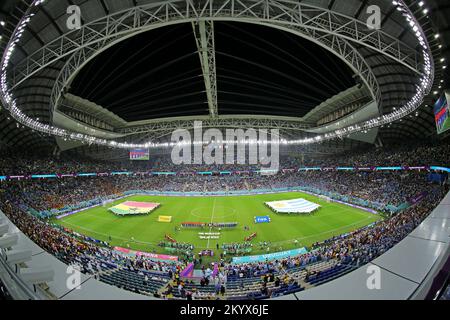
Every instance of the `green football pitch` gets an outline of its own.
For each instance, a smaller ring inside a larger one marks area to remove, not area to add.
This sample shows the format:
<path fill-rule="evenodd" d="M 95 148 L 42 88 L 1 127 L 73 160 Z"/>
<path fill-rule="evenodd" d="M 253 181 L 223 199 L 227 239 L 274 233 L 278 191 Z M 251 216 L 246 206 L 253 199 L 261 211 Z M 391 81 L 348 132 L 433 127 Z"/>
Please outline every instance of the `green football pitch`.
<path fill-rule="evenodd" d="M 158 253 L 169 253 L 163 248 L 156 245 L 163 240 L 166 233 L 177 241 L 194 244 L 196 253 L 203 249 L 216 249 L 217 244 L 243 242 L 245 237 L 256 231 L 257 235 L 252 241 L 253 247 L 251 254 L 286 250 L 310 245 L 337 235 L 355 230 L 379 220 L 380 216 L 342 204 L 328 202 L 320 198 L 302 193 L 301 192 L 244 196 L 202 197 L 133 196 L 102 206 L 89 209 L 59 220 L 53 221 L 74 231 L 97 239 L 106 241 L 115 246 L 127 247 L 137 250 Z M 321 205 L 319 211 L 309 215 L 297 215 L 275 214 L 263 204 L 269 201 L 295 199 L 302 198 Z M 148 215 L 138 216 L 117 216 L 110 212 L 107 208 L 126 201 L 159 202 L 161 206 Z M 183 222 L 238 222 L 238 227 L 231 229 L 212 230 L 211 232 L 220 232 L 220 238 L 216 240 L 204 240 L 199 237 L 199 232 L 210 232 L 204 229 L 176 229 Z M 263 224 L 254 224 L 254 216 L 270 216 L 272 222 Z M 172 222 L 168 223 L 158 222 L 158 215 L 172 216 Z M 260 246 L 259 242 L 270 242 L 269 248 Z M 245 230 L 243 226 L 248 226 L 250 230 Z"/>

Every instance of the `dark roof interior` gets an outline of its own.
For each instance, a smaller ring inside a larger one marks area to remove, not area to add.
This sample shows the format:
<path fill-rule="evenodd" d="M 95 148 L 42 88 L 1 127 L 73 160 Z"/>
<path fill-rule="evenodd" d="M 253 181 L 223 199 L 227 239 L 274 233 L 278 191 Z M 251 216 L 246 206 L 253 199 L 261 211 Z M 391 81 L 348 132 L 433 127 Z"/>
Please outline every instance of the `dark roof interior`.
<path fill-rule="evenodd" d="M 67 6 L 74 3 L 81 4 L 85 12 L 83 21 L 88 22 L 115 11 L 148 2 L 149 0 L 118 1 L 114 0 L 60 0 L 56 1 L 45 1 L 35 16 L 31 25 L 27 26 L 23 39 L 17 46 L 12 63 L 18 63 L 28 55 L 62 34 L 65 27 L 65 18 Z M 18 90 L 18 103 L 25 113 L 45 123 L 52 124 L 52 115 L 49 109 L 51 89 L 64 62 L 62 59 L 28 81 Z M 413 76 L 371 51 L 359 48 L 379 78 L 382 91 L 383 108 L 387 112 L 404 103 L 408 93 L 414 86 Z M 438 96 L 432 93 L 427 97 L 423 106 L 418 109 L 418 116 L 412 115 L 381 128 L 379 132 L 380 139 L 385 142 L 409 141 L 429 137 L 436 138 L 436 129 L 432 109 L 432 105 Z M 375 3 L 381 6 L 383 15 L 382 28 L 390 30 L 397 38 L 407 42 L 412 39 L 410 29 L 389 1 L 377 0 L 372 1 L 362 0 L 323 0 L 318 5 L 359 19 L 364 18 L 367 7 Z M 430 39 L 436 33 L 440 33 L 440 39 L 430 41 L 433 50 L 450 62 L 450 6 L 448 0 L 428 0 L 424 3 L 429 10 L 429 17 L 423 17 L 419 20 Z M 42 149 L 42 145 L 55 147 L 54 139 L 22 127 L 12 120 L 6 120 L 10 114 L 2 107 L 0 113 L 0 145 Z M 28 0 L 1 0 L 0 5 L 0 18 L 6 21 L 6 25 L 0 28 L 0 54 L 2 54 L 16 25 L 32 1 Z M 193 104 L 195 110 L 184 108 L 183 115 L 195 112 L 206 114 L 206 97 L 200 93 L 192 100 L 204 102 Z M 204 90 L 201 75 L 198 56 L 192 55 L 192 61 L 199 69 L 191 74 L 199 76 L 198 82 L 191 80 L 189 89 L 195 92 L 198 85 L 199 90 Z M 439 93 L 444 89 L 449 88 L 450 68 L 443 70 L 439 64 L 436 77 L 445 80 Z M 246 106 L 241 113 L 258 112 L 263 109 L 259 107 Z M 219 90 L 228 90 L 224 78 L 219 78 Z M 175 116 L 172 110 L 166 110 L 157 116 L 169 115 Z M 190 26 L 185 26 L 186 33 L 193 40 L 192 32 Z M 417 7 L 417 1 L 404 0 L 409 5 Z M 274 82 L 274 74 L 268 73 L 269 77 L 263 80 Z M 194 41 L 188 41 L 192 52 L 196 50 Z M 243 83 L 232 90 L 247 90 Z M 257 94 L 266 93 L 267 86 L 262 86 Z M 245 34 L 241 33 L 236 39 L 245 39 Z M 221 32 L 221 24 L 217 23 L 217 33 Z M 297 105 L 294 109 L 297 115 L 301 114 Z M 265 39 L 265 31 L 258 37 Z M 272 51 L 276 54 L 280 56 L 280 51 Z M 222 109 L 221 113 L 226 113 L 228 109 Z M 219 92 L 219 99 L 223 100 L 222 96 Z M 277 38 L 272 41 L 281 41 Z M 217 59 L 222 59 L 218 54 Z M 285 51 L 290 49 L 283 47 Z M 240 101 L 244 101 L 240 95 Z M 271 59 L 272 65 L 275 60 Z M 221 46 L 219 41 L 217 47 Z M 238 70 L 242 74 L 246 73 Z"/>
<path fill-rule="evenodd" d="M 327 50 L 309 41 L 292 34 L 268 27 L 249 24 L 223 22 L 215 24 L 216 63 L 217 68 L 218 106 L 219 114 L 260 114 L 290 116 L 302 116 L 325 100 L 354 85 L 353 73 L 347 65 Z M 200 62 L 191 24 L 180 24 L 146 32 L 126 40 L 108 49 L 89 62 L 77 76 L 71 87 L 70 92 L 104 107 L 128 121 L 184 115 L 208 115 L 208 107 Z"/>

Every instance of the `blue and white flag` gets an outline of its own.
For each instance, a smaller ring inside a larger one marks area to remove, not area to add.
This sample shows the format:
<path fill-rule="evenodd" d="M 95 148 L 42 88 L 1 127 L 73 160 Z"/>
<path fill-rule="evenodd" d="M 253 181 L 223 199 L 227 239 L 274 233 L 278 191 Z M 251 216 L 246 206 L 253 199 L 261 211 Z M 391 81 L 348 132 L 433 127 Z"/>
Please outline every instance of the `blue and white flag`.
<path fill-rule="evenodd" d="M 318 209 L 321 206 L 319 205 L 304 199 L 295 199 L 291 200 L 267 202 L 265 203 L 274 211 L 278 213 L 310 213 Z"/>

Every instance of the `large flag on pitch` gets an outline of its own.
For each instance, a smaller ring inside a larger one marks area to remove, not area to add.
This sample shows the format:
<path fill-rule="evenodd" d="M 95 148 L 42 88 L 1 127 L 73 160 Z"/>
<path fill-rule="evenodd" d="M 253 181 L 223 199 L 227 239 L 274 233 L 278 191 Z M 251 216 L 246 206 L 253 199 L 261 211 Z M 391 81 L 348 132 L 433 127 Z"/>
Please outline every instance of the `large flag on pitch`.
<path fill-rule="evenodd" d="M 277 201 L 269 202 L 265 203 L 273 210 L 278 213 L 309 213 L 315 211 L 321 206 L 319 205 L 304 199 L 294 199 L 292 200 Z"/>
<path fill-rule="evenodd" d="M 118 215 L 130 215 L 147 214 L 157 208 L 160 204 L 158 203 L 136 202 L 137 201 L 127 201 L 113 207 L 109 208 L 109 210 Z"/>

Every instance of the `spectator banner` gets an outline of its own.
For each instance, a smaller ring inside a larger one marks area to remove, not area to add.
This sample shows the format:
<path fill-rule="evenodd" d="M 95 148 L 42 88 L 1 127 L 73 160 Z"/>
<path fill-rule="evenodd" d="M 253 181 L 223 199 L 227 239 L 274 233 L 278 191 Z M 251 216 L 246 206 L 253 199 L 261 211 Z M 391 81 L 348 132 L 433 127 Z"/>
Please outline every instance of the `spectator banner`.
<path fill-rule="evenodd" d="M 299 168 L 297 172 L 306 171 L 337 171 L 341 170 L 352 171 L 356 170 L 363 171 L 373 171 L 418 170 L 430 169 L 439 171 L 450 172 L 450 168 L 446 167 L 418 166 L 410 167 L 406 166 L 402 167 L 397 166 L 398 167 L 343 167 L 339 168 L 333 167 L 320 167 L 314 168 L 310 167 L 304 168 Z M 166 176 L 173 175 L 202 175 L 201 173 L 191 172 L 145 172 L 112 172 L 110 173 L 106 172 L 98 173 L 56 174 L 57 178 L 74 177 L 107 176 L 120 175 L 136 175 L 143 176 L 162 175 Z M 165 192 L 169 195 L 174 195 L 178 194 L 183 195 L 190 195 L 194 196 L 199 195 L 203 196 L 206 195 L 217 195 L 217 196 L 233 194 L 240 195 L 266 193 L 277 193 L 270 189 L 256 189 L 251 192 L 242 190 L 222 192 Z M 49 174 L 47 175 L 6 175 L 0 176 L 0 181 L 7 180 L 16 180 L 37 178 L 42 179 L 54 179 L 55 175 L 53 174 Z M 231 175 L 241 175 L 241 171 L 233 171 Z M 289 188 L 276 188 L 280 190 L 291 189 Z"/>
<path fill-rule="evenodd" d="M 144 252 L 131 250 L 126 248 L 118 247 L 114 247 L 114 250 L 126 255 L 131 256 L 140 256 L 145 257 L 151 259 L 165 261 L 171 261 L 173 262 L 178 261 L 178 257 L 169 255 L 150 253 Z"/>
<path fill-rule="evenodd" d="M 194 270 L 194 265 L 193 263 L 189 263 L 186 268 L 181 271 L 180 276 L 182 278 L 192 278 L 192 277 Z"/>
<path fill-rule="evenodd" d="M 415 196 L 407 200 L 410 205 L 414 205 L 418 203 L 424 199 L 428 194 L 427 192 L 421 192 Z"/>
<path fill-rule="evenodd" d="M 240 264 L 258 262 L 263 262 L 267 260 L 271 260 L 282 259 L 290 257 L 293 257 L 308 253 L 307 249 L 303 247 L 303 248 L 285 251 L 262 255 L 247 256 L 239 257 L 233 257 L 232 260 L 232 264 Z"/>

